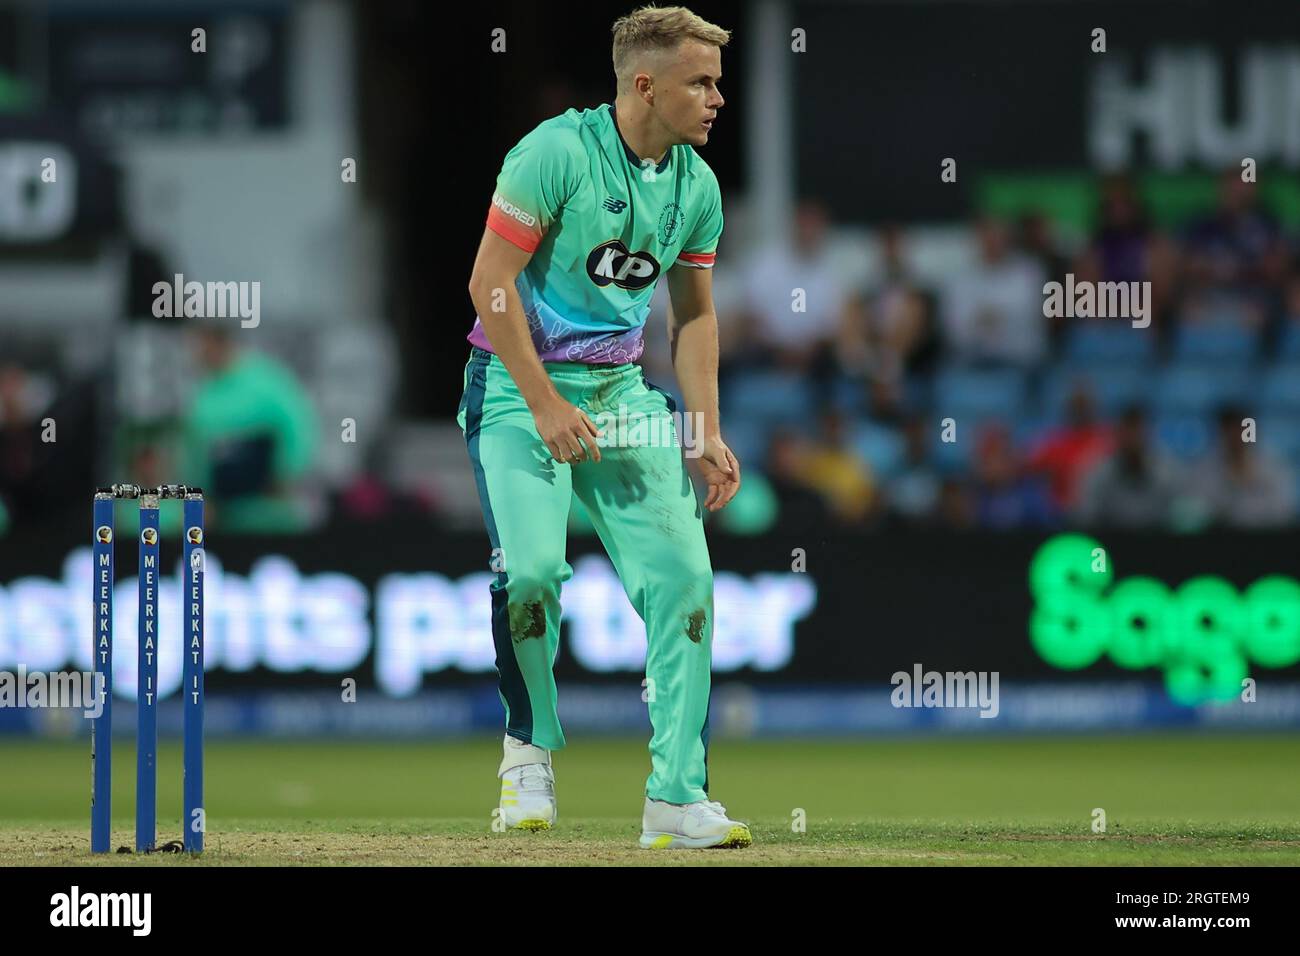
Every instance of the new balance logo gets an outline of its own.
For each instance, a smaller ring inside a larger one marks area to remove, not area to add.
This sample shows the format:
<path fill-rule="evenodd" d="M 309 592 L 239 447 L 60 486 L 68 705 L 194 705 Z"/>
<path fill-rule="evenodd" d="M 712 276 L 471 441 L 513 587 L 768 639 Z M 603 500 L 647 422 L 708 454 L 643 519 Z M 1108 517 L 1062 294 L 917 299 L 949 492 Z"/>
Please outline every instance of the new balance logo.
<path fill-rule="evenodd" d="M 606 210 L 616 214 L 621 212 L 627 207 L 627 203 L 622 200 L 609 197 L 604 201 L 603 206 Z"/>

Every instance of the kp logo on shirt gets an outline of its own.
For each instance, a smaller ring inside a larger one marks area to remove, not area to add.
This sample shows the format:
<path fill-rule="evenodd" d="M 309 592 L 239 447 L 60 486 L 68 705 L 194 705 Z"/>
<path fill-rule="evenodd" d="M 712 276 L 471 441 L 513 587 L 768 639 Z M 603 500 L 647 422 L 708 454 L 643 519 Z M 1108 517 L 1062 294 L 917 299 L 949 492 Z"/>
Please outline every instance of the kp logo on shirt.
<path fill-rule="evenodd" d="M 612 283 L 620 288 L 631 291 L 641 290 L 654 283 L 661 270 L 659 262 L 647 252 L 631 253 L 621 241 L 616 239 L 598 245 L 589 253 L 586 263 L 587 273 L 593 282 L 603 288 Z"/>

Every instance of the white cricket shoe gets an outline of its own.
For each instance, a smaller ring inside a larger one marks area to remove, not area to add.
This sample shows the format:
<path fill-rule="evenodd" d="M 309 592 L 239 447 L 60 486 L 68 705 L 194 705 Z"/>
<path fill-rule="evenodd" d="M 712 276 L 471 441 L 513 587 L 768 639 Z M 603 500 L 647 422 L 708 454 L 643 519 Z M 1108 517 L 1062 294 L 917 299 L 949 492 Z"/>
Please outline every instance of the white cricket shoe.
<path fill-rule="evenodd" d="M 549 751 L 523 742 L 506 735 L 503 743 L 504 753 L 498 774 L 501 780 L 499 815 L 505 826 L 510 829 L 547 830 L 553 825 L 557 815 L 553 773 Z"/>
<path fill-rule="evenodd" d="M 642 848 L 662 849 L 679 848 L 737 848 L 752 845 L 752 836 L 747 825 L 727 818 L 725 807 L 715 801 L 700 801 L 679 805 L 647 798 L 643 814 L 643 831 L 639 843 Z"/>

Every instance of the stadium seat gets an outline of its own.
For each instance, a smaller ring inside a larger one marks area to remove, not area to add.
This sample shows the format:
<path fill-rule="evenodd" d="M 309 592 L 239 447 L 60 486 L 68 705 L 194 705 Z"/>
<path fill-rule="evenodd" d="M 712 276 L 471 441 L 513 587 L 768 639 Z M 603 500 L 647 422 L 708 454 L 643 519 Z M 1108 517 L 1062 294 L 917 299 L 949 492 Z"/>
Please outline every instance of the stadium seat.
<path fill-rule="evenodd" d="M 1235 324 L 1198 324 L 1184 325 L 1176 331 L 1173 354 L 1177 360 L 1188 361 L 1227 362 L 1244 363 L 1253 359 L 1258 352 L 1259 332 Z"/>
<path fill-rule="evenodd" d="M 723 409 L 729 417 L 742 414 L 770 425 L 785 424 L 811 426 L 816 412 L 814 395 L 808 382 L 793 374 L 774 371 L 738 372 L 725 391 Z"/>
<path fill-rule="evenodd" d="M 1274 409 L 1266 410 L 1257 417 L 1257 427 L 1256 436 L 1258 444 L 1287 459 L 1293 466 L 1300 465 L 1300 407 L 1294 406 L 1288 410 Z"/>
<path fill-rule="evenodd" d="M 933 409 L 939 418 L 953 417 L 960 421 L 979 421 L 987 418 L 1014 419 L 1022 412 L 1026 397 L 1026 382 L 1024 373 L 1014 369 L 975 369 L 951 367 L 941 371 L 935 379 Z"/>
<path fill-rule="evenodd" d="M 821 401 L 828 401 L 831 407 L 845 416 L 855 416 L 863 412 L 867 406 L 867 389 L 863 382 L 842 377 L 837 377 L 830 382 L 828 393 L 824 392 Z"/>
<path fill-rule="evenodd" d="M 1150 328 L 1144 329 L 1134 328 L 1131 323 L 1117 320 L 1099 320 L 1078 325 L 1071 329 L 1067 335 L 1064 348 L 1064 354 L 1067 361 L 1073 364 L 1139 364 L 1151 361 L 1155 353 L 1156 336 Z"/>
<path fill-rule="evenodd" d="M 902 403 L 905 408 L 911 410 L 927 409 L 933 404 L 933 379 L 930 375 L 913 372 L 904 376 L 902 384 Z"/>
<path fill-rule="evenodd" d="M 1185 461 L 1198 459 L 1212 450 L 1215 439 L 1212 420 L 1206 415 L 1182 412 L 1172 412 L 1158 415 L 1151 429 L 1152 440 L 1163 451 Z"/>
<path fill-rule="evenodd" d="M 956 434 L 957 441 L 945 443 L 942 439 L 942 431 L 939 427 L 932 428 L 930 452 L 933 463 L 941 472 L 950 473 L 956 472 L 965 473 L 969 472 L 973 457 L 974 448 L 978 435 L 978 430 L 970 425 L 963 426 L 959 423 Z"/>
<path fill-rule="evenodd" d="M 1250 397 L 1252 378 L 1249 368 L 1243 367 L 1225 368 L 1217 365 L 1201 364 L 1171 363 L 1158 373 L 1154 383 L 1155 403 L 1162 412 L 1203 414 L 1211 412 L 1219 405 L 1228 401 L 1245 401 Z"/>
<path fill-rule="evenodd" d="M 1286 362 L 1272 366 L 1265 371 L 1258 396 L 1261 404 L 1266 408 L 1284 410 L 1294 412 L 1300 411 L 1300 362 Z"/>
<path fill-rule="evenodd" d="M 1012 428 L 1012 439 L 1016 448 L 1022 450 L 1030 449 L 1052 432 L 1053 428 L 1058 424 L 1058 420 L 1037 415 L 1021 416 L 1014 422 Z"/>
<path fill-rule="evenodd" d="M 853 448 L 869 465 L 873 473 L 878 479 L 890 476 L 901 466 L 905 452 L 905 442 L 899 430 L 868 420 L 862 420 L 855 423 L 851 432 Z"/>
<path fill-rule="evenodd" d="M 749 465 L 760 466 L 765 462 L 767 447 L 770 436 L 769 430 L 762 421 L 754 419 L 739 410 L 734 416 L 729 416 L 726 421 L 724 434 L 726 442 L 741 463 L 742 473 Z"/>
<path fill-rule="evenodd" d="M 1104 418 L 1112 418 L 1128 404 L 1148 401 L 1152 398 L 1150 371 L 1134 365 L 1098 366 L 1084 369 L 1076 366 L 1060 365 L 1048 370 L 1040 390 L 1040 412 L 1053 421 L 1063 420 L 1070 395 L 1078 382 L 1083 381 L 1089 385 L 1099 413 Z"/>
<path fill-rule="evenodd" d="M 1288 361 L 1300 361 L 1300 321 L 1296 320 L 1287 321 L 1281 331 L 1273 353 L 1277 359 Z"/>

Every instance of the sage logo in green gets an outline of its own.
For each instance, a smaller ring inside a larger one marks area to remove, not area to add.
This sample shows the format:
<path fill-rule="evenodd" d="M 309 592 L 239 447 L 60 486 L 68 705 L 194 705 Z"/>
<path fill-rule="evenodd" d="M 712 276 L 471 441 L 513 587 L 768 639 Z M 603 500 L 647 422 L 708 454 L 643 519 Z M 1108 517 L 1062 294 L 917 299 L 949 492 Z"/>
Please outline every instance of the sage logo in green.
<path fill-rule="evenodd" d="M 1035 604 L 1029 623 L 1030 641 L 1041 657 L 1056 668 L 1080 670 L 1105 657 L 1126 669 L 1163 668 L 1167 691 L 1175 701 L 1187 705 L 1238 698 L 1251 662 L 1265 668 L 1284 668 L 1300 662 L 1300 583 L 1279 574 L 1261 578 L 1241 592 L 1224 578 L 1211 575 L 1196 576 L 1174 589 L 1152 577 L 1135 576 L 1115 581 L 1108 554 L 1096 540 L 1081 534 L 1064 534 L 1051 538 L 1034 554 L 1028 579 Z"/>

